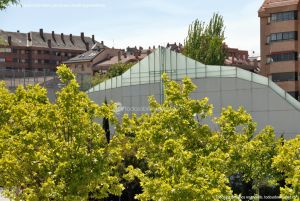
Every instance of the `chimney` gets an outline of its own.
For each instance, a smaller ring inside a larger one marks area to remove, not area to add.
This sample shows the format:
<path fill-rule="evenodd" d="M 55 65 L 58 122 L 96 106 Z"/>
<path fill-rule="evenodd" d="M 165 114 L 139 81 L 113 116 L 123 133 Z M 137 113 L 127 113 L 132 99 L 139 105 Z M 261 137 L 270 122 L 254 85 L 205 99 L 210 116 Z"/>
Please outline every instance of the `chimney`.
<path fill-rule="evenodd" d="M 102 41 L 101 40 L 101 45 L 105 46 L 104 45 L 104 42 Z"/>
<path fill-rule="evenodd" d="M 167 48 L 170 46 L 170 45 L 171 44 L 167 43 Z"/>
<path fill-rule="evenodd" d="M 87 42 L 85 42 L 87 52 L 88 50 L 89 52 L 89 43 Z"/>
<path fill-rule="evenodd" d="M 137 60 L 139 60 L 139 53 L 137 52 L 135 52 L 134 55 Z"/>
<path fill-rule="evenodd" d="M 155 46 L 153 46 L 154 51 L 155 50 Z"/>
<path fill-rule="evenodd" d="M 12 46 L 12 37 L 10 36 L 8 36 L 8 42 L 9 46 Z"/>
<path fill-rule="evenodd" d="M 44 41 L 43 29 L 40 29 L 40 36 Z"/>
<path fill-rule="evenodd" d="M 28 33 L 27 34 L 27 40 L 30 41 L 32 40 L 30 32 Z"/>
<path fill-rule="evenodd" d="M 74 44 L 72 34 L 70 34 L 70 40 L 72 44 Z"/>
<path fill-rule="evenodd" d="M 17 33 L 20 33 L 19 29 L 18 31 L 17 29 Z"/>
<path fill-rule="evenodd" d="M 81 32 L 81 38 L 83 42 L 85 42 L 84 33 L 85 32 Z"/>
<path fill-rule="evenodd" d="M 61 35 L 61 39 L 64 44 L 65 44 L 64 38 L 64 34 L 62 32 Z"/>
<path fill-rule="evenodd" d="M 55 42 L 56 42 L 55 36 L 55 32 L 53 30 L 52 33 L 52 37 Z"/>
<path fill-rule="evenodd" d="M 140 46 L 139 49 L 141 52 L 143 49 L 143 47 Z"/>
<path fill-rule="evenodd" d="M 118 61 L 120 64 L 121 58 L 121 51 L 118 51 Z"/>
<path fill-rule="evenodd" d="M 47 42 L 48 43 L 48 47 L 51 48 L 51 40 L 49 38 Z"/>
<path fill-rule="evenodd" d="M 95 45 L 95 37 L 96 36 L 92 35 L 92 41 Z"/>

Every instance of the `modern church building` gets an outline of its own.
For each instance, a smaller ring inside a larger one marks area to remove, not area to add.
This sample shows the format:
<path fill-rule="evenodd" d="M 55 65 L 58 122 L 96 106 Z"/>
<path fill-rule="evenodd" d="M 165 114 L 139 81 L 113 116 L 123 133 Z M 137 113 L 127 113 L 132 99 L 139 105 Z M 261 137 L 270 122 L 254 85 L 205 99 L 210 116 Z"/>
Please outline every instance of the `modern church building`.
<path fill-rule="evenodd" d="M 214 116 L 219 116 L 223 107 L 231 106 L 236 109 L 242 105 L 253 117 L 254 121 L 258 122 L 257 127 L 259 131 L 267 125 L 272 125 L 275 129 L 277 136 L 284 134 L 285 138 L 290 138 L 300 133 L 300 103 L 288 93 L 266 77 L 235 67 L 227 66 L 218 66 L 206 65 L 165 48 L 161 47 L 121 75 L 105 81 L 88 90 L 88 94 L 96 103 L 101 104 L 107 99 L 118 103 L 119 105 L 117 113 L 119 117 L 125 113 L 135 113 L 139 114 L 149 112 L 148 105 L 148 97 L 152 95 L 160 102 L 163 102 L 164 97 L 163 90 L 163 83 L 161 77 L 163 73 L 167 73 L 172 80 L 180 81 L 186 76 L 190 77 L 197 88 L 190 96 L 195 99 L 200 99 L 204 97 L 208 97 L 210 103 L 214 105 Z M 211 125 L 213 129 L 217 126 Z"/>

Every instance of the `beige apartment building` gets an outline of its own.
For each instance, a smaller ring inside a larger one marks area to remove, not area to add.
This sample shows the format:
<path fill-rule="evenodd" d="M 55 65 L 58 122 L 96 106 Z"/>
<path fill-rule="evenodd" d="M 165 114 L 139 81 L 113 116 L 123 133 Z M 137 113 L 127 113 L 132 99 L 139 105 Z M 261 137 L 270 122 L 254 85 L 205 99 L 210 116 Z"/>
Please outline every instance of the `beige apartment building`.
<path fill-rule="evenodd" d="M 108 60 L 117 55 L 120 50 L 120 49 L 109 48 L 105 46 L 104 45 L 102 41 L 101 43 L 97 43 L 88 51 L 79 55 L 68 60 L 63 62 L 65 64 L 71 69 L 74 73 L 79 74 L 93 75 L 95 73 L 94 66 L 101 62 Z"/>
<path fill-rule="evenodd" d="M 299 6 L 299 0 L 265 0 L 258 13 L 260 18 L 261 56 L 261 74 L 268 77 L 278 84 L 282 88 L 299 101 L 299 96 L 300 84 L 299 80 L 300 72 L 300 65 L 299 61 L 300 55 L 300 44 L 298 39 L 299 37 L 300 22 L 297 17 L 300 16 Z"/>

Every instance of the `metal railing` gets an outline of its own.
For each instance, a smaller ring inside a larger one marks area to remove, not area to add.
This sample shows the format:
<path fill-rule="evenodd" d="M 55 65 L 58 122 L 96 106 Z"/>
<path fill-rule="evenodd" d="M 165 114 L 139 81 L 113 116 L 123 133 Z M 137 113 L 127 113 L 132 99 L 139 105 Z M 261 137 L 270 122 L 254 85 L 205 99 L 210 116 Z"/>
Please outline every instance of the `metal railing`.
<path fill-rule="evenodd" d="M 45 88 L 58 89 L 62 87 L 63 86 L 58 77 L 56 73 L 48 69 L 38 70 L 40 71 L 35 70 L 5 69 L 0 69 L 0 81 L 4 81 L 6 83 L 6 87 L 12 90 L 13 90 L 18 86 L 20 85 L 25 86 L 30 84 L 35 85 L 33 84 L 38 84 Z M 88 74 L 78 74 L 77 73 L 76 78 L 80 85 L 80 90 L 85 91 L 90 88 L 92 87 L 92 76 Z"/>

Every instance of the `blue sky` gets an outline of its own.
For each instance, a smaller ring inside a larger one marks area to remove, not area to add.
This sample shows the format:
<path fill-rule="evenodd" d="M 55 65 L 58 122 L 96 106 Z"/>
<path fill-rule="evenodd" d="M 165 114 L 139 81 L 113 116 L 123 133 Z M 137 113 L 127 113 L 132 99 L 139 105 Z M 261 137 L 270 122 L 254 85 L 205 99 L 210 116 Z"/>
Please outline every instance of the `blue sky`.
<path fill-rule="evenodd" d="M 22 32 L 37 31 L 42 27 L 46 33 L 53 30 L 58 33 L 78 35 L 83 31 L 87 35 L 94 35 L 98 41 L 104 41 L 106 45 L 120 48 L 124 48 L 128 46 L 140 46 L 147 47 L 155 45 L 165 45 L 169 42 L 183 42 L 187 34 L 189 24 L 197 18 L 202 21 L 208 21 L 215 11 L 223 15 L 226 27 L 225 34 L 227 43 L 231 47 L 235 47 L 252 51 L 257 55 L 259 54 L 259 19 L 257 16 L 257 12 L 263 0 L 253 0 L 249 1 L 241 0 L 136 0 L 21 0 L 22 6 L 12 6 L 4 11 L 0 11 L 0 29 L 8 31 L 14 31 L 19 30 Z"/>

